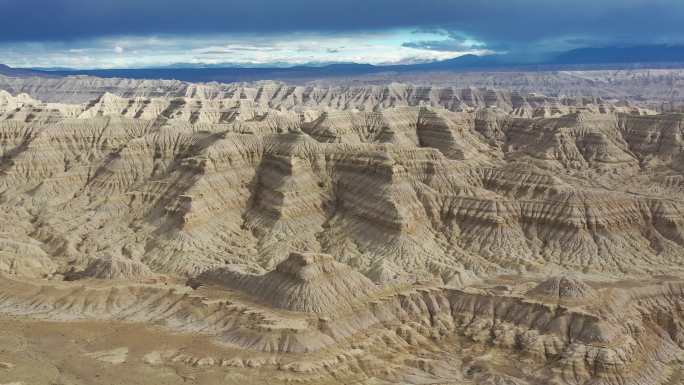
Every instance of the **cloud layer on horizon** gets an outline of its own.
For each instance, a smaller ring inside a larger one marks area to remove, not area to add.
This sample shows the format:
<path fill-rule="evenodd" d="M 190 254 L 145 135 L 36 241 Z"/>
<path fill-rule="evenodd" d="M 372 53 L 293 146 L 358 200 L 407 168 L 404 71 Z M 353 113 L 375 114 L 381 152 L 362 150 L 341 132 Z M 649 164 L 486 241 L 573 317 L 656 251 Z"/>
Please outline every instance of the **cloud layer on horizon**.
<path fill-rule="evenodd" d="M 328 64 L 333 63 L 406 64 L 448 59 L 466 54 L 482 55 L 492 53 L 481 44 L 463 41 L 458 44 L 440 34 L 428 33 L 417 33 L 411 30 L 390 30 L 392 31 L 325 34 L 308 32 L 304 33 L 210 35 L 193 36 L 167 35 L 139 37 L 135 36 L 126 36 L 79 39 L 61 42 L 30 42 L 0 43 L 0 62 L 14 67 L 73 68 L 81 69 L 96 68 L 138 68 L 174 65 L 230 65 L 254 67 Z M 443 41 L 444 49 L 434 50 L 423 47 L 423 41 Z"/>
<path fill-rule="evenodd" d="M 248 0 L 0 0 L 0 12 L 3 16 L 0 31 L 0 63 L 8 57 L 16 63 L 25 62 L 41 50 L 53 59 L 69 50 L 90 50 L 94 62 L 116 62 L 122 56 L 130 58 L 121 64 L 131 63 L 130 50 L 121 45 L 107 47 L 111 40 L 142 40 L 155 38 L 185 50 L 191 40 L 214 41 L 223 38 L 218 45 L 241 44 L 251 46 L 258 45 L 260 37 L 268 39 L 271 46 L 290 42 L 292 36 L 308 36 L 312 41 L 326 42 L 320 52 L 329 54 L 336 61 L 337 48 L 327 43 L 336 39 L 351 38 L 350 44 L 363 45 L 369 36 L 385 35 L 384 45 L 404 49 L 402 58 L 386 60 L 399 62 L 411 59 L 409 54 L 415 54 L 415 60 L 429 60 L 476 50 L 502 51 L 530 55 L 584 46 L 637 44 L 684 43 L 684 3 L 680 0 L 434 0 Z M 383 55 L 375 56 L 372 47 L 360 55 L 381 63 Z M 155 45 L 157 60 L 165 53 L 178 56 L 182 49 L 174 53 Z M 424 39 L 397 34 L 401 31 L 416 30 Z M 288 62 L 299 63 L 303 59 L 295 54 Z M 253 61 L 244 52 L 237 60 Z M 190 49 L 200 49 L 204 43 L 191 44 Z M 269 60 L 276 62 L 284 58 L 275 56 Z M 118 56 L 109 55 L 112 49 Z M 395 41 L 399 35 L 404 41 Z"/>

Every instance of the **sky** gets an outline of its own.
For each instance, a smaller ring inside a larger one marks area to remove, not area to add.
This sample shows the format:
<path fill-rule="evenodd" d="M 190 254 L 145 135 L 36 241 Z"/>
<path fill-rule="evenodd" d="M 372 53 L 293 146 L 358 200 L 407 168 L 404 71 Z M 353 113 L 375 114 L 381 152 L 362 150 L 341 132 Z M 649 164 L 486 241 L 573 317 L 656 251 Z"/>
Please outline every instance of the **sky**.
<path fill-rule="evenodd" d="M 684 0 L 285 0 L 0 0 L 0 62 L 14 67 L 75 68 L 137 68 L 176 65 L 198 65 L 282 66 L 350 62 L 376 64 L 405 64 L 454 58 L 466 54 L 487 55 L 503 52 L 526 61 L 574 48 L 621 45 L 666 44 L 684 44 Z"/>

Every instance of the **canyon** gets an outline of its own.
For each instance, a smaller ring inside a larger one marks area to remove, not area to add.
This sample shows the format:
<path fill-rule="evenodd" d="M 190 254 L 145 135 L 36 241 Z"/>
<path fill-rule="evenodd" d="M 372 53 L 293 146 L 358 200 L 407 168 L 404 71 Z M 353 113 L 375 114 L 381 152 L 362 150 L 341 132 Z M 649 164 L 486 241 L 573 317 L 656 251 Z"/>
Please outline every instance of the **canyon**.
<path fill-rule="evenodd" d="M 0 383 L 47 384 L 242 383 L 369 384 L 684 384 L 684 114 L 666 111 L 639 71 L 620 77 L 627 85 L 599 93 L 568 81 L 562 94 L 533 82 L 526 88 L 503 83 L 498 86 L 419 85 L 399 82 L 377 85 L 293 85 L 277 82 L 224 84 L 132 79 L 0 77 L 0 325 Z"/>

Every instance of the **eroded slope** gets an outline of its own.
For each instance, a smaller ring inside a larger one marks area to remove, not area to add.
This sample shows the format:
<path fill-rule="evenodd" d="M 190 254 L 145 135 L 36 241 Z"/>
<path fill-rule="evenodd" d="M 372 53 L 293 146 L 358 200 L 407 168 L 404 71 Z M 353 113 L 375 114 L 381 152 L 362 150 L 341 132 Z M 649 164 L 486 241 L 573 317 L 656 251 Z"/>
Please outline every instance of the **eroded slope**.
<path fill-rule="evenodd" d="M 663 383 L 680 371 L 677 360 L 681 353 L 681 267 L 684 254 L 684 204 L 682 200 L 682 114 L 655 115 L 645 110 L 588 99 L 579 104 L 539 102 L 487 93 L 490 102 L 451 109 L 436 103 L 378 104 L 365 96 L 353 103 L 370 103 L 360 110 L 338 100 L 275 106 L 256 97 L 122 97 L 107 93 L 82 105 L 38 102 L 30 97 L 0 92 L 0 309 L 5 315 L 47 320 L 157 324 L 170 334 L 196 333 L 219 345 L 213 356 L 198 357 L 175 350 L 148 352 L 156 365 L 212 367 L 211 372 L 253 366 L 280 374 L 278 381 L 362 383 L 496 383 L 642 384 Z M 123 351 L 95 351 L 86 357 L 116 365 L 128 362 Z M 513 367 L 505 358 L 512 353 L 526 364 Z"/>

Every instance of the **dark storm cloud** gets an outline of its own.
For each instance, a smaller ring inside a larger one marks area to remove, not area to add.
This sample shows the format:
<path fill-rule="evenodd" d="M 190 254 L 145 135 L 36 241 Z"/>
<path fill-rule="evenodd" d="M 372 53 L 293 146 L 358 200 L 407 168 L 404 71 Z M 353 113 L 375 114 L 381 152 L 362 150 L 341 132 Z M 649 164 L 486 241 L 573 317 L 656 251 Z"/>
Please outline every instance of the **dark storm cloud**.
<path fill-rule="evenodd" d="M 511 47 L 564 37 L 604 42 L 669 42 L 683 38 L 684 0 L 579 0 L 569 1 L 547 0 L 277 0 L 63 0 L 0 0 L 0 41 L 42 41 L 78 39 L 114 35 L 191 34 L 257 32 L 264 33 L 287 31 L 312 31 L 328 33 L 361 29 L 374 30 L 400 27 L 439 28 L 462 32 L 493 47 Z"/>

